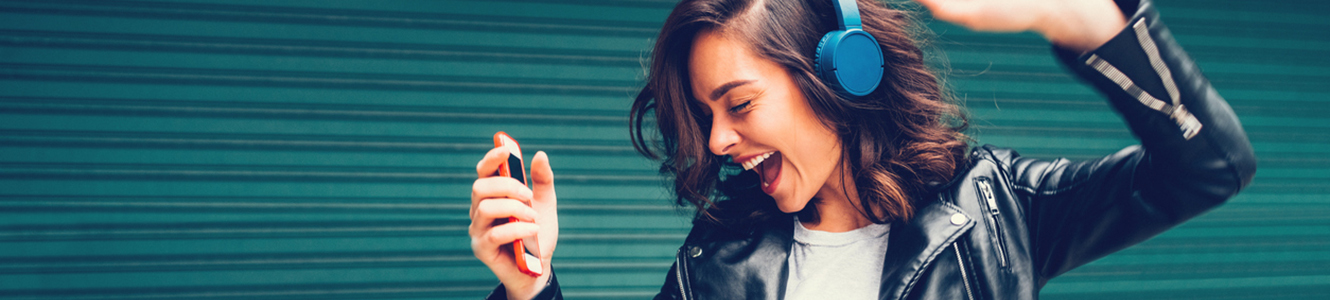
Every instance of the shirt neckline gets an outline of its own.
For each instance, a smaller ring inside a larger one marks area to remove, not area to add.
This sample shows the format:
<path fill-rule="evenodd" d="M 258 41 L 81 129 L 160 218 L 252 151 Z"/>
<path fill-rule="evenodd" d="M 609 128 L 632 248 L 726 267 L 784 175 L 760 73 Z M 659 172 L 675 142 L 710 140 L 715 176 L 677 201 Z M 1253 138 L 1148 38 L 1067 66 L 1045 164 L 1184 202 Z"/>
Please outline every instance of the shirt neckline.
<path fill-rule="evenodd" d="M 843 232 L 831 232 L 808 229 L 801 224 L 796 215 L 794 218 L 794 233 L 793 237 L 796 242 L 803 244 L 818 246 L 840 246 L 850 244 L 859 241 L 877 239 L 882 237 L 889 233 L 890 229 L 890 224 L 871 224 L 867 226 L 849 231 Z"/>

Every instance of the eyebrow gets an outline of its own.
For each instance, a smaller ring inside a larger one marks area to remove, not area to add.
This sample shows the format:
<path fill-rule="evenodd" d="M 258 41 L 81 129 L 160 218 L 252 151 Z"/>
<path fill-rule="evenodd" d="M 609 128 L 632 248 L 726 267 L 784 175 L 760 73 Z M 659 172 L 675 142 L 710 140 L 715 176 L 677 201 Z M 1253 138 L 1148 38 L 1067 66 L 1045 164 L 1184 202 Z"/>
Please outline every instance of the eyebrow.
<path fill-rule="evenodd" d="M 714 101 L 730 91 L 731 90 L 737 87 L 748 84 L 754 82 L 754 80 L 736 80 L 724 84 L 718 87 L 711 92 L 710 96 L 710 100 Z"/>

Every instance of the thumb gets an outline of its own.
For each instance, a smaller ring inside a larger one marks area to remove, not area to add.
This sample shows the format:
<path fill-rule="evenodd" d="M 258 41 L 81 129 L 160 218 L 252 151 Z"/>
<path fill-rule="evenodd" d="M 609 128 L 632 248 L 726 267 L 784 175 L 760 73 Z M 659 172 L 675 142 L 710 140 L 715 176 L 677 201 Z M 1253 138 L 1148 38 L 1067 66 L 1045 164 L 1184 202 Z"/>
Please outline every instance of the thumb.
<path fill-rule="evenodd" d="M 532 161 L 531 172 L 532 190 L 536 198 L 542 201 L 555 201 L 554 179 L 554 175 L 550 165 L 548 156 L 544 151 L 540 151 L 535 154 Z"/>

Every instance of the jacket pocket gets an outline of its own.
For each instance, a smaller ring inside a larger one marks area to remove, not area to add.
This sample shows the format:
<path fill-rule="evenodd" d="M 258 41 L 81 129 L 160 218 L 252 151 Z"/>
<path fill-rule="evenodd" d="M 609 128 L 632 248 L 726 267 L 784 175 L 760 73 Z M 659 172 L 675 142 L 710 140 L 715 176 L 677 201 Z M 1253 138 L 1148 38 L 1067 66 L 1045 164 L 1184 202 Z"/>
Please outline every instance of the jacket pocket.
<path fill-rule="evenodd" d="M 1004 268 L 1008 267 L 1008 260 L 1005 245 L 1005 240 L 1001 225 L 1000 212 L 993 189 L 993 184 L 991 179 L 987 177 L 979 177 L 975 180 L 978 192 L 980 205 L 985 212 L 981 213 L 985 216 L 991 244 L 1000 266 Z"/>

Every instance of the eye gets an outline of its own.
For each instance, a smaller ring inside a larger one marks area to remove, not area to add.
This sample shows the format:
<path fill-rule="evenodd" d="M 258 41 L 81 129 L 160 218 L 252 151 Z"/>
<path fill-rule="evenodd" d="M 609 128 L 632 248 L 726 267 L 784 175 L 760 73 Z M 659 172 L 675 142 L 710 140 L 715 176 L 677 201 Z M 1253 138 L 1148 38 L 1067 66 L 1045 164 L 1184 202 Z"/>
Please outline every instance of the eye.
<path fill-rule="evenodd" d="M 741 112 L 749 107 L 751 103 L 751 100 L 747 101 L 745 101 L 741 103 L 730 108 L 729 111 L 732 113 L 736 113 Z"/>

